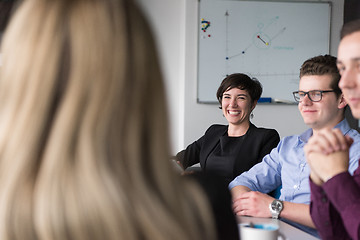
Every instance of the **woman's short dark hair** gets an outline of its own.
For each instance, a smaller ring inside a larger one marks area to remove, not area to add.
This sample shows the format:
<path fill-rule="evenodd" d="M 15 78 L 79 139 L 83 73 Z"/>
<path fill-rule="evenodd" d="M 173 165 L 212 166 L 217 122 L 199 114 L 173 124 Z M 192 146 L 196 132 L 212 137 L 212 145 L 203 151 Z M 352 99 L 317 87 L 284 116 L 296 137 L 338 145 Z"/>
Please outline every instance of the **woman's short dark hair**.
<path fill-rule="evenodd" d="M 255 78 L 251 78 L 247 75 L 242 73 L 233 73 L 235 74 L 228 75 L 221 83 L 217 91 L 217 92 L 216 96 L 221 106 L 222 102 L 222 97 L 224 92 L 229 90 L 233 88 L 238 88 L 242 90 L 246 90 L 249 94 L 252 102 L 259 100 L 260 97 L 262 93 L 262 86 L 260 82 Z"/>

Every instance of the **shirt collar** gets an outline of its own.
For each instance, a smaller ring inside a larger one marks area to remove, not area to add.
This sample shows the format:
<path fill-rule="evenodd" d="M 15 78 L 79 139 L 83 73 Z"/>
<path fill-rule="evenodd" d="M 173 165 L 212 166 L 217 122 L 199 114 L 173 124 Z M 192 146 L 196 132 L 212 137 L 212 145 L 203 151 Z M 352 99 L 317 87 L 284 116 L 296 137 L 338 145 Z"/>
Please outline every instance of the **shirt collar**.
<path fill-rule="evenodd" d="M 337 124 L 334 128 L 339 128 L 344 135 L 346 135 L 351 129 L 346 119 L 343 119 L 342 121 Z M 313 134 L 313 130 L 311 128 L 307 130 L 300 135 L 299 134 L 299 138 L 300 142 L 305 143 L 306 143 Z"/>

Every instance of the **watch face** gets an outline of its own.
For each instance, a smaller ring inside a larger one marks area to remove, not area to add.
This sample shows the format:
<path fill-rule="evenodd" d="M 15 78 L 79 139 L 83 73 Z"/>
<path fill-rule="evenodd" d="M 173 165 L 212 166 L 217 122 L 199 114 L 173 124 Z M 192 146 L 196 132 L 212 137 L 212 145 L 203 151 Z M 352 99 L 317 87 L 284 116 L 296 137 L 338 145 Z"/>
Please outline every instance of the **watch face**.
<path fill-rule="evenodd" d="M 281 202 L 277 200 L 275 200 L 274 202 L 273 200 L 271 207 L 272 205 L 272 209 L 276 211 L 280 211 L 282 208 L 283 207 Z"/>

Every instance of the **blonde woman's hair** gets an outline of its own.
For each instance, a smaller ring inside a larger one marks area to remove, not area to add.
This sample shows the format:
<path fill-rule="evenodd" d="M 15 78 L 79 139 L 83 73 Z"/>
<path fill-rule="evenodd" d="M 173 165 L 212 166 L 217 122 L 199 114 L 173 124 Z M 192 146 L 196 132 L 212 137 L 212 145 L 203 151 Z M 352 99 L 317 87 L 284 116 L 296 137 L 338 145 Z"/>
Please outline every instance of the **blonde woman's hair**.
<path fill-rule="evenodd" d="M 177 175 L 172 171 L 169 160 L 168 132 L 164 91 L 157 56 L 147 22 L 131 0 L 26 0 L 17 8 L 5 34 L 2 48 L 3 64 L 0 77 L 0 240 L 50 239 L 54 240 L 73 239 L 80 240 L 103 239 L 150 239 L 154 240 L 185 239 L 215 239 L 214 222 L 209 206 L 200 187 L 196 184 Z"/>

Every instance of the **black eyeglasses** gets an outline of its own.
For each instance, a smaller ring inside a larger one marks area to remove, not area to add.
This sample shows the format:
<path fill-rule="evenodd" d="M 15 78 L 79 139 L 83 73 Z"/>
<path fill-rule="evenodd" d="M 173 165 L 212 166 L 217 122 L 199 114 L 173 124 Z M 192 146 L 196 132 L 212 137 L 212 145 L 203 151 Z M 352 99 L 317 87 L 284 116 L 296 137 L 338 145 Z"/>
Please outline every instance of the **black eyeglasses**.
<path fill-rule="evenodd" d="M 293 92 L 293 95 L 296 102 L 300 102 L 304 99 L 307 94 L 308 96 L 308 98 L 313 102 L 318 102 L 322 100 L 322 94 L 325 93 L 331 92 L 335 92 L 335 90 L 314 90 L 306 92 L 302 91 L 297 91 Z"/>

